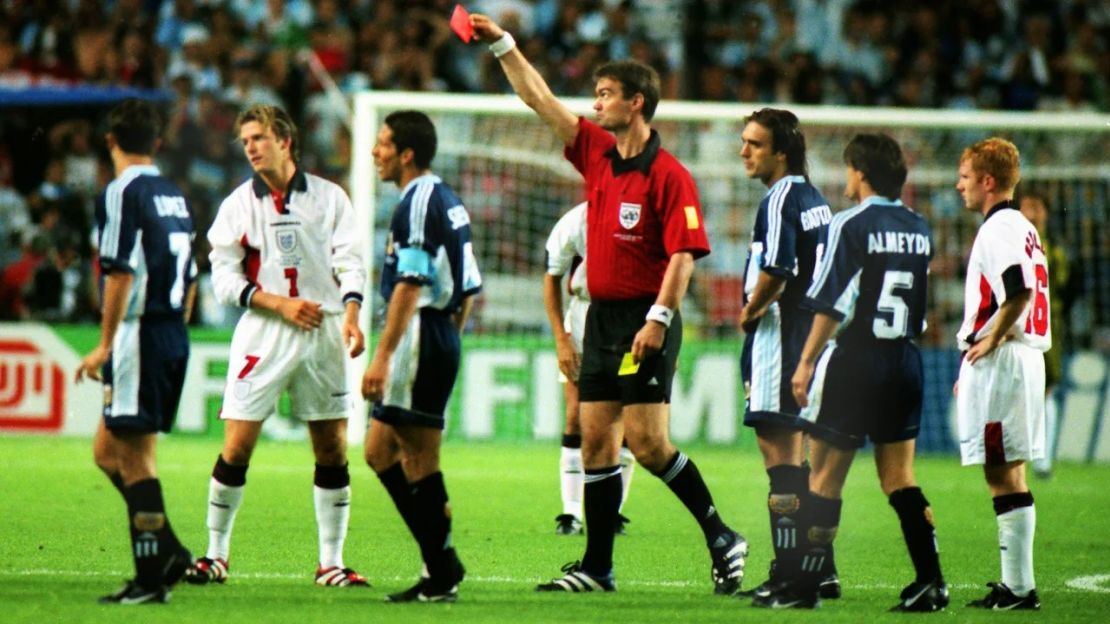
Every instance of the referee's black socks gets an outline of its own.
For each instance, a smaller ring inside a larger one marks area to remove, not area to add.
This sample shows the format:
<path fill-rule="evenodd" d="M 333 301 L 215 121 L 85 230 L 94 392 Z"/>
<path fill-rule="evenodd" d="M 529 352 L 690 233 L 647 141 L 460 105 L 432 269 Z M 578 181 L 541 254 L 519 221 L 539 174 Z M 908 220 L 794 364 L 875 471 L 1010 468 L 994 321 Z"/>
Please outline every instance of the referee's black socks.
<path fill-rule="evenodd" d="M 720 518 L 710 493 L 694 462 L 681 451 L 677 451 L 662 470 L 654 473 L 658 477 L 665 483 L 687 508 L 699 523 L 708 544 L 712 544 L 716 538 L 729 530 Z"/>
<path fill-rule="evenodd" d="M 916 574 L 916 582 L 943 581 L 941 573 L 931 508 L 919 487 L 908 487 L 893 492 L 889 498 L 889 502 L 898 515 L 904 537 Z"/>
<path fill-rule="evenodd" d="M 613 466 L 584 470 L 583 503 L 587 541 L 586 550 L 582 560 L 582 569 L 593 576 L 607 576 L 612 570 L 612 557 L 622 492 L 621 469 L 619 464 Z"/>

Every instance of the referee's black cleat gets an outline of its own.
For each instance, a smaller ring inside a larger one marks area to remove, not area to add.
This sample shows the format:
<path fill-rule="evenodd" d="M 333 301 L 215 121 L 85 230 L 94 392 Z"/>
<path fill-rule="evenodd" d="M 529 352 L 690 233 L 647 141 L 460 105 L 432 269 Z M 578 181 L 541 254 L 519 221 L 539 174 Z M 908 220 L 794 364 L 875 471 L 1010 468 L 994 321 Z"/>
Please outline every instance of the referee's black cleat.
<path fill-rule="evenodd" d="M 1016 596 L 1011 589 L 1003 583 L 987 583 L 991 590 L 983 599 L 970 601 L 966 606 L 970 607 L 997 610 L 1039 610 L 1041 605 L 1036 590 L 1031 590 L 1025 597 Z"/>
<path fill-rule="evenodd" d="M 949 603 L 949 593 L 946 584 L 942 581 L 933 580 L 926 582 L 914 582 L 907 586 L 900 594 L 900 602 L 891 608 L 890 612 L 935 612 L 945 609 Z"/>
<path fill-rule="evenodd" d="M 618 514 L 617 524 L 615 530 L 615 535 L 626 535 L 626 527 L 631 521 L 626 517 L 622 514 Z"/>
<path fill-rule="evenodd" d="M 159 604 L 169 602 L 170 595 L 165 586 L 160 586 L 154 589 L 148 589 L 141 586 L 134 580 L 129 580 L 122 588 L 114 593 L 103 596 L 98 599 L 98 604 L 117 604 L 126 605 L 151 604 Z"/>
<path fill-rule="evenodd" d="M 580 561 L 575 561 L 564 565 L 561 569 L 566 575 L 546 583 L 536 585 L 536 592 L 566 592 L 570 593 L 601 592 L 616 592 L 616 585 L 614 576 L 611 571 L 605 576 L 595 576 L 582 570 Z"/>
<path fill-rule="evenodd" d="M 818 584 L 818 592 L 821 599 L 839 599 L 842 594 L 841 585 L 837 574 L 834 573 L 827 576 Z"/>
<path fill-rule="evenodd" d="M 565 536 L 572 535 L 581 535 L 583 532 L 583 526 L 580 519 L 571 514 L 561 514 L 555 517 L 557 525 L 555 530 L 556 534 Z"/>
<path fill-rule="evenodd" d="M 811 609 L 818 608 L 821 604 L 818 592 L 814 589 L 806 589 L 794 583 L 779 583 L 767 593 L 754 595 L 752 602 L 752 607 L 775 609 Z"/>
<path fill-rule="evenodd" d="M 742 583 L 748 550 L 748 544 L 742 536 L 734 531 L 729 530 L 719 536 L 709 546 L 712 564 L 710 573 L 714 583 L 714 593 L 721 595 L 733 595 L 739 590 Z"/>

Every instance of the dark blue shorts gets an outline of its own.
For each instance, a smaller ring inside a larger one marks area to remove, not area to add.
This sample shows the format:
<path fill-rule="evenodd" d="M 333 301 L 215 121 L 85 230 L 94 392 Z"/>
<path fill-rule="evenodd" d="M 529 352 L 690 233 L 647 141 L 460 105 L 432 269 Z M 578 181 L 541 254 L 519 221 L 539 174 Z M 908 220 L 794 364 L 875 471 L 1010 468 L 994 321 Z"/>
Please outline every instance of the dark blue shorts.
<path fill-rule="evenodd" d="M 680 314 L 676 312 L 670 326 L 666 331 L 662 347 L 659 352 L 636 365 L 631 363 L 631 347 L 636 334 L 645 325 L 645 317 L 654 299 L 627 301 L 592 301 L 587 313 L 579 385 L 580 402 L 617 401 L 624 405 L 634 404 L 669 403 L 675 366 L 682 340 L 682 323 Z"/>
<path fill-rule="evenodd" d="M 831 346 L 820 357 L 809 394 L 811 403 L 803 412 L 807 433 L 836 447 L 848 450 L 862 447 L 868 438 L 875 443 L 889 443 L 917 438 L 920 426 L 923 389 L 922 359 L 919 350 L 912 342 L 876 340 L 862 344 Z"/>
<path fill-rule="evenodd" d="M 179 316 L 161 319 L 138 318 L 121 322 L 115 338 L 112 354 L 102 371 L 104 394 L 103 417 L 107 428 L 111 430 L 128 430 L 140 432 L 168 432 L 172 428 L 184 384 L 189 353 L 188 335 L 184 322 Z"/>
<path fill-rule="evenodd" d="M 370 417 L 393 426 L 417 426 L 443 429 L 445 425 L 445 409 L 458 374 L 461 352 L 459 332 L 449 315 L 441 311 L 424 308 L 414 315 L 390 363 L 390 370 L 383 399 L 372 406 Z"/>
<path fill-rule="evenodd" d="M 772 305 L 764 316 L 760 318 L 754 331 L 746 335 L 741 357 L 741 374 L 746 387 L 744 425 L 758 428 L 764 424 L 797 429 L 803 428 L 804 422 L 800 417 L 800 408 L 793 397 L 791 381 L 812 324 L 812 313 L 794 307 L 786 312 L 777 303 Z"/>

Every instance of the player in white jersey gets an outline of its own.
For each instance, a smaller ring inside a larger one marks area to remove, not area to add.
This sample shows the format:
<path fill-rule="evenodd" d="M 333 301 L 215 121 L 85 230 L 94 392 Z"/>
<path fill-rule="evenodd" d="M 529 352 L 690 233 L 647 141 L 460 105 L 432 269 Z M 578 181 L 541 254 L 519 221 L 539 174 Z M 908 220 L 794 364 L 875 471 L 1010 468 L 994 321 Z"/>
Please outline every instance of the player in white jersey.
<path fill-rule="evenodd" d="M 1045 452 L 1044 404 L 1045 378 L 1043 354 L 1051 345 L 1050 313 L 1047 263 L 1037 230 L 1018 210 L 1012 198 L 1021 173 L 1018 148 L 1002 138 L 989 138 L 967 147 L 961 156 L 957 187 L 968 209 L 983 214 L 985 219 L 976 236 L 967 267 L 964 320 L 957 337 L 964 355 L 956 387 L 961 458 L 964 465 L 982 464 L 996 512 L 1002 568 L 1001 583 L 990 583 L 991 591 L 985 598 L 971 602 L 969 606 L 992 609 L 1038 609 L 1040 605 L 1035 588 L 1032 551 L 1036 520 L 1034 500 L 1025 480 L 1025 462 L 1042 458 Z"/>
<path fill-rule="evenodd" d="M 237 120 L 242 148 L 256 174 L 225 198 L 208 234 L 214 288 L 219 301 L 246 307 L 233 336 L 221 413 L 225 428 L 225 441 L 210 480 L 208 517 L 209 544 L 206 556 L 198 560 L 186 579 L 197 584 L 226 581 L 231 530 L 242 498 L 247 468 L 264 420 L 272 414 L 281 392 L 288 391 L 293 416 L 307 421 L 316 462 L 314 495 L 320 552 L 316 583 L 328 586 L 367 585 L 366 579 L 344 565 L 342 554 L 350 510 L 350 482 L 346 456 L 347 415 L 350 399 L 346 382 L 345 356 L 357 357 L 365 346 L 358 318 L 366 275 L 350 199 L 339 186 L 301 170 L 296 160 L 297 130 L 287 113 L 271 105 L 255 105 L 242 112 Z"/>
<path fill-rule="evenodd" d="M 583 474 L 579 418 L 578 377 L 586 318 L 590 300 L 587 288 L 585 255 L 586 249 L 586 202 L 582 202 L 563 215 L 553 228 L 546 242 L 547 270 L 544 277 L 544 305 L 555 341 L 561 381 L 564 385 L 565 423 L 560 459 L 560 477 L 563 512 L 556 517 L 556 533 L 560 535 L 582 534 L 582 506 Z M 623 491 L 620 510 L 627 499 L 635 463 L 632 453 L 626 446 L 621 446 L 620 461 Z M 567 288 L 570 298 L 563 313 L 562 278 L 570 272 Z M 619 512 L 617 533 L 622 533 L 629 520 Z"/>

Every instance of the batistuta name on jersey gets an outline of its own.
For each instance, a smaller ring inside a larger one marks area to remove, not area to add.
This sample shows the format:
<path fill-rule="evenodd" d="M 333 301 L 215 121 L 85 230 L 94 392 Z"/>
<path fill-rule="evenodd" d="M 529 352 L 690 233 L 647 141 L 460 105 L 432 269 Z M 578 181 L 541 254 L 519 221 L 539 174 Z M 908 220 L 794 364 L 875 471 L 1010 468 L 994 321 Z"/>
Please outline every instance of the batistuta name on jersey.
<path fill-rule="evenodd" d="M 885 232 L 873 232 L 868 235 L 868 254 L 883 253 L 913 254 L 928 255 L 932 252 L 929 237 L 919 233 L 896 232 L 889 231 Z"/>

